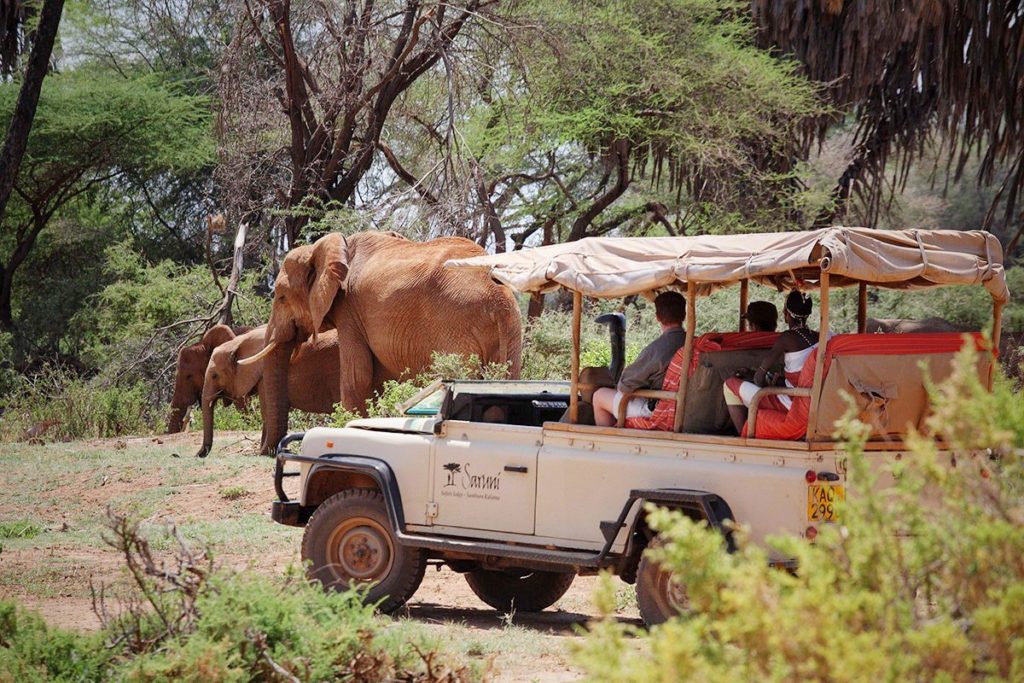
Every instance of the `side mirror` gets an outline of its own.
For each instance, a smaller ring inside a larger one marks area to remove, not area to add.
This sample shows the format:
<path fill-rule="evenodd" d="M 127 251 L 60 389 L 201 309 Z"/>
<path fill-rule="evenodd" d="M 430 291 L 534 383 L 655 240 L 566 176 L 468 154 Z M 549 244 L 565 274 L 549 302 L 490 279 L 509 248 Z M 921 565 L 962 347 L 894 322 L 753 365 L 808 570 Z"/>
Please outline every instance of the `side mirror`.
<path fill-rule="evenodd" d="M 603 314 L 595 319 L 595 323 L 607 325 L 609 329 L 611 352 L 611 359 L 609 370 L 614 381 L 618 382 L 625 365 L 625 342 L 626 320 L 625 315 L 620 312 Z"/>

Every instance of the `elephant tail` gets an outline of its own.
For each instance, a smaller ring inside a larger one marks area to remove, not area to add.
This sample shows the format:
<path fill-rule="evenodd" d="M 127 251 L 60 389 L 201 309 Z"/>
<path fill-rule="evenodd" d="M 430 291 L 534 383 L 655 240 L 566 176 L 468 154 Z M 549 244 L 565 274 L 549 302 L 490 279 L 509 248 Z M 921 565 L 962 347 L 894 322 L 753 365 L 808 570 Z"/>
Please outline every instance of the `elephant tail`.
<path fill-rule="evenodd" d="M 498 329 L 498 354 L 494 361 L 508 363 L 508 378 L 513 379 L 519 379 L 521 373 L 522 337 L 522 329 L 518 307 L 510 311 L 499 310 L 495 318 L 495 322 Z"/>

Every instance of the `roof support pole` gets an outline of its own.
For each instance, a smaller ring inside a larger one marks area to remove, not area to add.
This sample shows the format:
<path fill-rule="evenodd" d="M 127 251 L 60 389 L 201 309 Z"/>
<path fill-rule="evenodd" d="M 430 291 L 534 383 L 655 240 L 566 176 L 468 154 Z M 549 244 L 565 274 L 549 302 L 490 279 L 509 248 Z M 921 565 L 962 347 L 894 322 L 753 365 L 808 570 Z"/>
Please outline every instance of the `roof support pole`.
<path fill-rule="evenodd" d="M 857 329 L 858 333 L 863 334 L 867 332 L 867 283 L 862 281 L 858 287 L 858 298 Z"/>
<path fill-rule="evenodd" d="M 817 429 L 819 407 L 828 337 L 829 327 L 829 273 L 822 269 L 820 281 L 820 310 L 819 341 L 816 353 L 816 358 L 813 382 L 811 392 L 811 403 L 809 411 L 807 435 L 808 441 Z"/>
<path fill-rule="evenodd" d="M 749 280 L 745 279 L 740 281 L 740 317 L 738 330 L 742 332 L 747 331 L 747 321 L 746 314 L 748 306 L 749 286 Z"/>
<path fill-rule="evenodd" d="M 676 396 L 676 407 L 673 432 L 678 433 L 683 431 L 685 412 L 685 402 L 689 376 L 689 369 L 692 361 L 696 316 L 696 283 L 692 280 L 687 283 L 686 301 L 687 305 L 686 318 L 686 334 L 682 357 L 683 361 L 680 373 L 680 381 Z"/>
<path fill-rule="evenodd" d="M 993 305 L 993 319 L 991 333 L 992 352 L 993 358 L 988 377 L 988 388 L 990 392 L 993 386 L 996 362 L 998 362 L 1001 333 L 1003 302 L 995 301 Z"/>
<path fill-rule="evenodd" d="M 569 423 L 578 424 L 579 401 L 578 394 L 579 386 L 581 339 L 582 293 L 573 291 L 572 343 L 570 400 L 569 411 Z"/>

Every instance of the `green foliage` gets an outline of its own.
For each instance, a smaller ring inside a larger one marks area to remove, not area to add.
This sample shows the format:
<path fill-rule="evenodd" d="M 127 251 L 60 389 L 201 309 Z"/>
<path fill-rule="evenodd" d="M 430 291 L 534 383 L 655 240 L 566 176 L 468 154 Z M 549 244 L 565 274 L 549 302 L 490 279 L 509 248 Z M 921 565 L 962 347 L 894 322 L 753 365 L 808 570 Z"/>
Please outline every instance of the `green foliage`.
<path fill-rule="evenodd" d="M 209 102 L 206 98 L 181 94 L 151 75 L 124 75 L 111 70 L 83 66 L 66 72 L 49 74 L 42 90 L 30 137 L 26 165 L 22 166 L 19 183 L 31 183 L 34 175 L 48 169 L 100 170 L 109 169 L 119 172 L 151 173 L 167 169 L 190 170 L 211 164 L 215 153 Z M 0 85 L 0 113 L 9 117 L 17 97 L 19 84 L 10 82 Z M 25 190 L 34 191 L 35 186 L 24 184 Z"/>
<path fill-rule="evenodd" d="M 927 427 L 949 442 L 951 451 L 939 451 L 933 439 L 911 436 L 911 453 L 896 461 L 863 450 L 866 428 L 853 420 L 845 423 L 850 486 L 856 490 L 841 508 L 842 524 L 825 525 L 814 544 L 792 537 L 773 538 L 768 542 L 784 556 L 796 558 L 799 569 L 793 573 L 769 568 L 766 550 L 742 541 L 736 554 L 727 552 L 722 536 L 680 514 L 651 508 L 648 519 L 667 543 L 651 553 L 685 585 L 692 611 L 646 633 L 608 618 L 595 625 L 576 655 L 594 681 L 702 680 L 709 681 L 1019 680 L 1024 673 L 1024 618 L 1024 487 L 1024 402 L 1001 381 L 990 396 L 978 381 L 973 348 L 960 353 L 953 376 L 933 392 L 935 408 Z M 610 613 L 615 596 L 608 583 L 598 597 L 603 612 Z"/>
<path fill-rule="evenodd" d="M 1024 264 L 1007 269 L 1006 274 L 1007 285 L 1010 291 L 1011 299 L 1004 311 L 1004 330 L 1015 332 L 1024 332 Z"/>
<path fill-rule="evenodd" d="M 226 500 L 236 500 L 252 494 L 249 490 L 242 485 L 226 487 L 219 491 L 219 495 Z"/>
<path fill-rule="evenodd" d="M 9 520 L 0 522 L 0 539 L 32 538 L 40 534 L 43 530 L 39 525 L 30 520 Z"/>
<path fill-rule="evenodd" d="M 72 326 L 90 331 L 88 348 L 83 354 L 93 367 L 109 365 L 116 350 L 129 350 L 133 358 L 155 331 L 212 311 L 223 296 L 212 284 L 209 269 L 202 266 L 186 267 L 167 260 L 150 265 L 128 242 L 110 246 L 105 253 L 104 275 L 110 283 L 94 296 L 92 304 L 72 319 Z M 241 280 L 235 312 L 236 324 L 262 324 L 269 316 L 269 301 L 252 293 L 259 277 L 257 273 L 249 272 Z"/>
<path fill-rule="evenodd" d="M 103 679 L 102 672 L 113 663 L 114 653 L 107 649 L 100 634 L 82 634 L 48 627 L 41 617 L 18 608 L 12 601 L 0 600 L 0 680 L 30 683 L 49 681 L 97 681 Z"/>
<path fill-rule="evenodd" d="M 148 431 L 154 423 L 162 419 L 161 410 L 154 407 L 148 402 L 149 388 L 142 382 L 120 385 L 106 385 L 96 379 L 87 380 L 60 366 L 48 366 L 32 377 L 24 380 L 18 393 L 6 399 L 4 413 L 0 420 L 0 440 L 7 441 L 39 439 L 52 440 L 64 440 L 111 437 Z"/>
<path fill-rule="evenodd" d="M 259 397 L 250 398 L 244 408 L 239 410 L 234 403 L 226 406 L 218 402 L 214 410 L 214 430 L 219 431 L 247 431 L 260 430 L 262 426 L 262 420 L 259 407 Z M 200 431 L 203 427 L 202 410 L 195 410 L 193 415 L 197 421 L 196 429 Z"/>
<path fill-rule="evenodd" d="M 552 310 L 528 322 L 524 331 L 523 367 L 521 375 L 523 379 L 568 379 L 571 369 L 572 342 L 571 337 L 571 313 Z M 581 367 L 606 366 L 610 363 L 610 346 L 608 328 L 592 321 L 608 307 L 609 302 L 587 304 L 585 309 L 581 329 Z M 627 362 L 632 361 L 642 349 L 661 333 L 653 314 L 653 308 L 642 300 L 635 305 L 627 308 L 626 351 Z"/>
<path fill-rule="evenodd" d="M 0 400 L 9 395 L 21 385 L 21 379 L 14 366 L 14 355 L 13 338 L 11 334 L 7 332 L 0 332 Z"/>
<path fill-rule="evenodd" d="M 144 681 L 239 681 L 280 679 L 269 662 L 303 680 L 349 680 L 359 672 L 359 680 L 434 680 L 426 671 L 420 652 L 433 656 L 438 664 L 447 658 L 441 653 L 431 652 L 422 642 L 387 638 L 384 621 L 373 616 L 373 606 L 365 606 L 358 591 L 325 592 L 318 583 L 310 583 L 295 572 L 282 579 L 219 571 L 204 585 L 195 603 L 196 618 L 192 628 L 142 652 L 131 652 L 117 621 L 95 634 L 83 634 L 47 627 L 41 618 L 20 609 L 9 601 L 0 601 L 0 681 L 32 681 L 131 680 Z M 465 667 L 449 665 L 453 681 L 469 680 L 471 674 Z"/>
<path fill-rule="evenodd" d="M 636 175 L 664 176 L 673 186 L 694 175 L 717 184 L 717 190 L 737 202 L 766 189 L 777 202 L 794 190 L 786 175 L 758 167 L 766 154 L 783 154 L 795 141 L 794 131 L 801 119 L 822 112 L 815 87 L 798 74 L 798 66 L 757 48 L 753 41 L 755 30 L 747 5 L 733 0 L 612 0 L 582 3 L 572 0 L 544 0 L 525 4 L 523 13 L 544 28 L 530 44 L 528 123 L 541 132 L 548 148 L 561 153 L 567 143 L 578 142 L 589 150 L 603 149 L 615 140 L 630 141 L 640 159 Z M 702 197 L 690 219 L 710 228 L 727 220 L 749 229 L 752 215 L 741 216 Z M 678 197 L 660 197 L 669 206 L 678 203 Z"/>

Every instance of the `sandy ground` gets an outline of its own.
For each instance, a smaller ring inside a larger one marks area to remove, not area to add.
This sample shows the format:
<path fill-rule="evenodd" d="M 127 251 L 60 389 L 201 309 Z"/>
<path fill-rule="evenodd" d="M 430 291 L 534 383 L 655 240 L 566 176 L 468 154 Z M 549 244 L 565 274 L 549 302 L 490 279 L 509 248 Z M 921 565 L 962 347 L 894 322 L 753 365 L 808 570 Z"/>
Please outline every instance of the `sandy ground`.
<path fill-rule="evenodd" d="M 183 528 L 227 521 L 251 527 L 245 542 L 235 542 L 230 533 L 219 542 L 212 542 L 219 563 L 274 575 L 297 563 L 301 531 L 271 524 L 268 510 L 271 497 L 270 460 L 253 456 L 249 434 L 219 434 L 211 459 L 199 464 L 191 456 L 199 444 L 200 434 L 179 435 L 42 446 L 22 446 L 0 459 L 8 484 L 30 491 L 29 495 L 0 501 L 0 520 L 31 519 L 45 530 L 37 538 L 4 541 L 0 555 L 0 594 L 40 612 L 50 624 L 77 629 L 94 629 L 99 626 L 89 587 L 124 581 L 121 557 L 101 541 L 103 510 L 125 504 L 142 511 L 147 523 L 177 522 Z M 430 567 L 416 595 L 399 615 L 450 636 L 481 639 L 494 661 L 492 681 L 577 681 L 583 673 L 571 665 L 567 647 L 579 637 L 577 630 L 596 615 L 591 598 L 597 578 L 579 576 L 567 594 L 552 608 L 537 614 L 502 615 L 475 598 L 463 577 L 447 568 Z M 98 464 L 66 469 L 58 465 L 62 453 L 77 460 L 91 458 L 94 450 Z M 634 603 L 627 599 L 618 617 L 639 623 Z M 132 465 L 136 450 L 160 461 L 158 466 Z M 229 500 L 222 493 L 231 488 L 247 491 L 242 497 Z M 38 494 L 29 490 L 40 477 L 47 480 Z M 126 452 L 109 463 L 105 455 L 112 450 Z M 224 468 L 224 475 L 210 477 L 208 468 Z M 516 639 L 508 654 L 502 654 L 506 639 Z M 38 465 L 28 461 L 38 456 Z"/>

